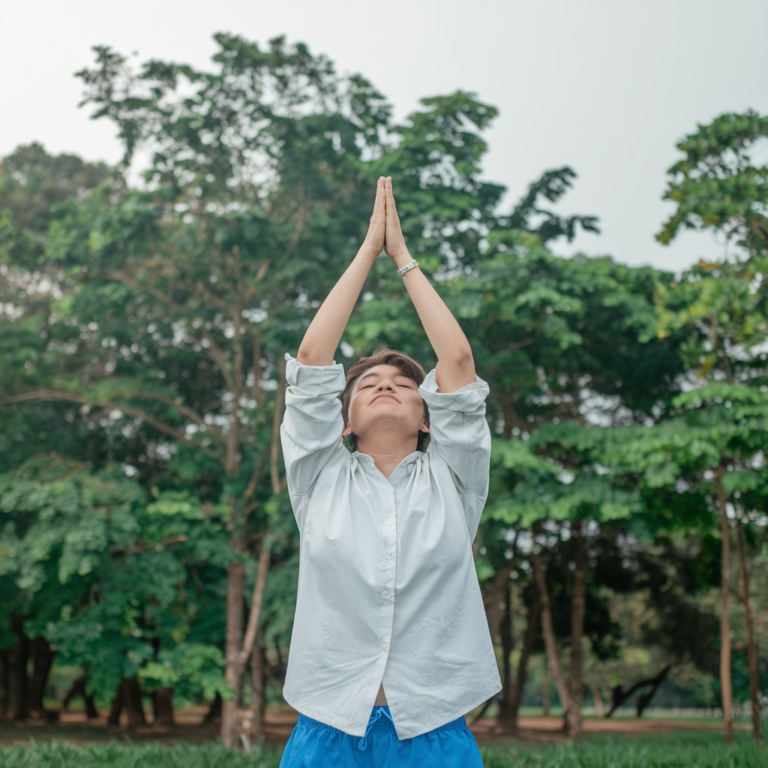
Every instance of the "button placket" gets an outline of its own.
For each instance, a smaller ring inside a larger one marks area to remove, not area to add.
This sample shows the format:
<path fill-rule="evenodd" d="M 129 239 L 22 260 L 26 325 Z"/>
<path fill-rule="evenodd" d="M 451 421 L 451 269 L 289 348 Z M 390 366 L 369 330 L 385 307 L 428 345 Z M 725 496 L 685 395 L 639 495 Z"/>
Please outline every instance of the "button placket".
<path fill-rule="evenodd" d="M 384 652 L 389 650 L 394 617 L 394 596 L 396 572 L 396 561 L 394 557 L 397 531 L 396 524 L 396 502 L 394 489 L 388 489 L 383 495 L 383 506 L 385 517 L 382 534 L 385 557 L 382 570 L 384 574 L 384 587 L 381 592 L 384 614 L 382 625 L 382 638 L 381 647 Z"/>

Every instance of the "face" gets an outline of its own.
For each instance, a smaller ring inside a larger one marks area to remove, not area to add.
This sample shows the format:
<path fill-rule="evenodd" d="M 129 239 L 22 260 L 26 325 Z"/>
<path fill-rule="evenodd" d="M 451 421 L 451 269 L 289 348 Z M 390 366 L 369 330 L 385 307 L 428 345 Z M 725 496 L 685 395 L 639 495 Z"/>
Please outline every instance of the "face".
<path fill-rule="evenodd" d="M 344 437 L 354 432 L 358 438 L 365 438 L 366 434 L 377 429 L 396 427 L 405 437 L 417 439 L 419 431 L 430 432 L 424 420 L 424 405 L 415 382 L 393 365 L 379 365 L 368 370 L 356 380 L 351 394 L 349 406 L 349 421 L 343 432 Z"/>

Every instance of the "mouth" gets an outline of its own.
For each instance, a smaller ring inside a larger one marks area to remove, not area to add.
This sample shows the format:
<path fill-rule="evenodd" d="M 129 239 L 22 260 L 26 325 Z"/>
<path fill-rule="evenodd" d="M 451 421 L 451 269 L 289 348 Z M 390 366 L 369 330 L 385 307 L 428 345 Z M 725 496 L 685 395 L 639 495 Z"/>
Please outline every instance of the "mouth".
<path fill-rule="evenodd" d="M 374 398 L 373 402 L 383 398 L 391 399 L 396 402 L 400 401 L 392 395 L 386 394 L 382 394 Z"/>

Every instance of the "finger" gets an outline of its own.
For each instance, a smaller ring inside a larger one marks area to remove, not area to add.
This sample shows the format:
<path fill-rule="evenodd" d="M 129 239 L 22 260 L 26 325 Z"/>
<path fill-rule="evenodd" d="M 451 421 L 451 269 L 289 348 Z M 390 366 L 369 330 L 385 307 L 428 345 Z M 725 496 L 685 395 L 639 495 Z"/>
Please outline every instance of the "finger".
<path fill-rule="evenodd" d="M 377 215 L 380 215 L 384 202 L 383 203 L 384 193 L 384 182 L 383 177 L 379 177 L 377 184 L 377 189 L 374 207 L 372 215 L 372 218 L 376 218 Z"/>
<path fill-rule="evenodd" d="M 394 216 L 397 217 L 397 213 L 392 187 L 391 177 L 387 177 L 386 179 L 387 201 L 389 206 L 391 206 L 391 211 Z"/>

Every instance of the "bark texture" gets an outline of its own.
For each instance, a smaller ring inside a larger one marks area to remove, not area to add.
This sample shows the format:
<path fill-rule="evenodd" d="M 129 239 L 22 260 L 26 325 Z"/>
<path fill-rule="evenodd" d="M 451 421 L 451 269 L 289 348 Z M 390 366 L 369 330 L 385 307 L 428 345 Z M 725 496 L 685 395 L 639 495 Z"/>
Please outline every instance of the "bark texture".
<path fill-rule="evenodd" d="M 588 564 L 584 534 L 584 521 L 576 520 L 571 523 L 572 538 L 575 550 L 574 555 L 574 583 L 572 599 L 572 614 L 568 705 L 566 709 L 565 730 L 573 739 L 580 739 L 583 733 L 583 721 L 581 713 L 583 698 L 583 663 L 582 642 L 584 631 L 586 588 L 586 580 Z"/>
<path fill-rule="evenodd" d="M 497 720 L 499 725 L 507 721 L 509 717 L 508 713 L 511 696 L 512 681 L 511 658 L 513 647 L 512 614 L 512 601 L 511 586 L 508 579 L 503 594 L 503 602 L 504 608 L 499 628 L 502 653 L 502 689 L 499 701 L 499 714 Z"/>
<path fill-rule="evenodd" d="M 29 682 L 29 715 L 34 718 L 45 718 L 47 714 L 44 705 L 44 695 L 55 654 L 49 642 L 43 637 L 39 636 L 30 643 L 30 653 L 32 661 L 33 672 Z"/>
<path fill-rule="evenodd" d="M 202 724 L 216 723 L 220 723 L 222 718 L 222 709 L 223 701 L 221 695 L 217 692 L 214 699 L 210 702 L 208 711 L 203 719 Z"/>
<path fill-rule="evenodd" d="M 759 745 L 763 745 L 760 717 L 759 694 L 759 678 L 758 655 L 754 629 L 754 624 L 750 591 L 750 585 L 744 529 L 741 520 L 737 520 L 736 524 L 740 579 L 741 580 L 743 612 L 747 638 L 752 726 L 753 739 Z"/>
<path fill-rule="evenodd" d="M 119 726 L 122 712 L 124 705 L 124 697 L 123 686 L 121 682 L 112 701 L 107 721 L 107 724 L 111 726 Z"/>
<path fill-rule="evenodd" d="M 558 657 L 555 637 L 553 627 L 550 603 L 541 555 L 538 551 L 533 554 L 533 568 L 541 604 L 541 620 L 549 668 L 564 708 L 568 713 L 570 706 L 569 695 Z"/>
<path fill-rule="evenodd" d="M 727 515 L 726 495 L 722 480 L 725 471 L 725 467 L 722 463 L 715 472 L 715 486 L 719 510 L 722 551 L 721 596 L 721 634 L 720 677 L 725 741 L 732 744 L 733 738 L 733 701 L 731 663 L 731 648 L 729 610 L 730 576 L 730 528 Z"/>
<path fill-rule="evenodd" d="M 147 725 L 147 723 L 142 701 L 142 693 L 138 679 L 136 676 L 129 678 L 125 678 L 122 683 L 123 693 L 123 702 L 128 719 L 128 726 L 130 727 Z"/>
<path fill-rule="evenodd" d="M 9 717 L 9 697 L 10 675 L 10 649 L 4 649 L 0 651 L 0 720 L 5 719 Z"/>
<path fill-rule="evenodd" d="M 153 696 L 153 712 L 154 718 L 153 725 L 160 727 L 172 727 L 175 723 L 173 703 L 174 695 L 174 688 L 159 687 L 155 689 Z"/>
<path fill-rule="evenodd" d="M 541 605 L 538 593 L 536 593 L 532 604 L 528 611 L 526 626 L 520 651 L 520 656 L 516 673 L 516 678 L 508 695 L 500 703 L 498 722 L 499 729 L 503 732 L 515 732 L 518 727 L 518 715 L 527 676 L 527 670 L 533 644 L 536 638 L 541 612 Z"/>
<path fill-rule="evenodd" d="M 263 743 L 263 731 L 265 680 L 264 647 L 263 631 L 259 629 L 253 647 L 251 657 L 251 691 L 250 724 L 249 734 L 252 740 L 258 744 Z"/>
<path fill-rule="evenodd" d="M 238 744 L 237 723 L 237 713 L 242 690 L 242 677 L 238 668 L 243 634 L 244 564 L 239 558 L 231 563 L 228 573 L 227 586 L 226 668 L 225 673 L 226 684 L 234 693 L 234 697 L 222 703 L 222 741 L 226 747 L 233 748 Z"/>
<path fill-rule="evenodd" d="M 18 721 L 23 721 L 27 719 L 29 713 L 28 692 L 28 676 L 27 669 L 30 651 L 30 639 L 19 626 L 16 628 L 17 642 L 9 651 L 8 707 L 9 717 Z"/>

